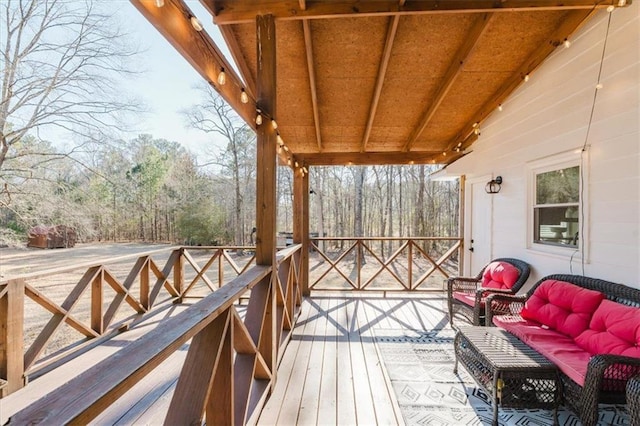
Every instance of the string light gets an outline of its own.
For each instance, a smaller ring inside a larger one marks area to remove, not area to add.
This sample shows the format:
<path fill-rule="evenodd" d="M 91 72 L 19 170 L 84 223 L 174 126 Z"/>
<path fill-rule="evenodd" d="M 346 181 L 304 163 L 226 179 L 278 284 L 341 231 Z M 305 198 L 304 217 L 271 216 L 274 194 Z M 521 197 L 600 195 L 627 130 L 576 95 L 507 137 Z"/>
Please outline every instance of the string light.
<path fill-rule="evenodd" d="M 528 82 L 530 78 L 529 75 L 530 74 L 526 74 L 524 77 L 524 82 Z"/>
<path fill-rule="evenodd" d="M 472 127 L 475 128 L 480 124 L 478 122 L 474 122 L 476 123 L 473 123 Z"/>
<path fill-rule="evenodd" d="M 498 107 L 498 111 L 501 111 L 499 112 L 503 111 L 503 107 L 502 104 L 499 104 Z"/>
<path fill-rule="evenodd" d="M 284 142 L 279 133 L 277 133 L 277 142 L 280 147 L 284 146 Z"/>
<path fill-rule="evenodd" d="M 249 102 L 249 98 L 247 93 L 246 92 L 244 88 L 241 89 L 241 94 L 240 99 L 243 104 L 247 104 Z"/>
<path fill-rule="evenodd" d="M 257 113 L 255 120 L 256 125 L 258 125 L 258 126 L 262 124 L 262 119 L 261 110 L 259 109 L 258 108 Z"/>
<path fill-rule="evenodd" d="M 299 166 L 299 164 L 296 160 L 294 164 L 297 169 Z"/>
<path fill-rule="evenodd" d="M 626 4 L 626 0 L 619 0 L 618 2 L 618 6 L 620 7 L 624 7 Z"/>
<path fill-rule="evenodd" d="M 474 130 L 475 135 L 479 135 L 478 136 L 480 135 L 480 130 L 477 126 Z"/>
<path fill-rule="evenodd" d="M 283 145 L 283 149 L 284 149 L 286 153 L 287 151 L 288 153 L 289 149 L 286 145 Z"/>
<path fill-rule="evenodd" d="M 279 146 L 277 152 L 279 153 L 277 154 L 282 154 L 283 148 L 282 150 L 282 146 Z"/>
<path fill-rule="evenodd" d="M 226 81 L 226 76 L 225 72 L 224 67 L 222 67 L 220 72 L 218 75 L 217 80 L 220 85 L 225 85 Z"/>
<path fill-rule="evenodd" d="M 565 39 L 563 43 L 563 44 L 565 48 L 569 48 L 571 45 L 571 41 L 567 39 Z"/>
<path fill-rule="evenodd" d="M 609 5 L 606 10 L 608 10 L 606 11 L 610 13 L 612 12 L 616 9 L 615 8 L 613 5 Z"/>
<path fill-rule="evenodd" d="M 603 88 L 603 84 L 602 83 L 598 83 L 596 86 L 596 89 L 599 90 Z"/>
<path fill-rule="evenodd" d="M 292 163 L 291 159 L 288 159 L 287 163 L 290 167 Z"/>
<path fill-rule="evenodd" d="M 198 18 L 194 16 L 191 16 L 190 19 L 191 24 L 194 29 L 199 32 L 203 30 L 203 28 L 202 24 Z"/>
<path fill-rule="evenodd" d="M 446 156 L 447 154 L 445 150 L 442 154 L 442 156 Z"/>
<path fill-rule="evenodd" d="M 276 122 L 274 118 L 272 118 L 271 123 L 274 130 L 278 128 L 277 122 Z"/>
<path fill-rule="evenodd" d="M 164 0 L 155 0 L 155 3 L 156 7 L 160 8 L 164 6 Z"/>
<path fill-rule="evenodd" d="M 302 168 L 305 174 L 308 174 L 308 169 L 307 168 L 303 166 L 303 168 Z"/>

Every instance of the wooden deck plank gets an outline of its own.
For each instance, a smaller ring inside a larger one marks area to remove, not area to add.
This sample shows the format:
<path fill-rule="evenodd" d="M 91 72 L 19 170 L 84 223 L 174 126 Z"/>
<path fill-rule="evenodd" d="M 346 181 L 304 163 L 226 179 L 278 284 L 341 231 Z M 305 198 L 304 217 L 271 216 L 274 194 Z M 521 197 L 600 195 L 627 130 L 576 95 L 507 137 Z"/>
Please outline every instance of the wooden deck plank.
<path fill-rule="evenodd" d="M 296 336 L 300 341 L 298 352 L 293 366 L 291 375 L 283 401 L 278 419 L 277 424 L 290 425 L 296 424 L 300 409 L 308 370 L 311 359 L 310 357 L 313 343 L 313 337 L 321 314 L 313 301 L 310 308 L 308 321 L 302 332 Z"/>
<path fill-rule="evenodd" d="M 356 416 L 358 424 L 376 424 L 376 414 L 372 396 L 372 388 L 371 386 L 368 367 L 365 361 L 364 350 L 365 341 L 363 343 L 358 325 L 358 315 L 364 315 L 361 307 L 362 301 L 358 299 L 354 299 L 347 306 L 347 316 L 349 320 L 349 343 L 351 358 L 351 365 L 355 398 Z"/>
<path fill-rule="evenodd" d="M 355 405 L 354 386 L 350 347 L 348 339 L 349 331 L 349 319 L 347 311 L 347 305 L 354 299 L 340 298 L 338 304 L 338 308 L 336 312 L 336 317 L 337 323 L 340 329 L 337 342 L 337 368 L 339 373 L 337 377 L 337 412 L 336 416 L 338 424 L 356 424 L 357 422 Z"/>
<path fill-rule="evenodd" d="M 321 420 L 318 417 L 319 402 L 321 387 L 321 381 L 323 373 L 323 367 L 325 343 L 325 335 L 327 327 L 327 320 L 326 318 L 328 303 L 327 299 L 321 299 L 315 301 L 320 308 L 318 313 L 317 324 L 314 331 L 312 345 L 304 385 L 297 422 L 299 425 L 316 424 Z"/>
<path fill-rule="evenodd" d="M 310 319 L 316 312 L 306 300 L 302 303 L 301 312 L 297 324 L 293 331 L 292 337 L 286 349 L 279 367 L 277 379 L 275 387 L 260 416 L 257 424 L 268 425 L 273 425 L 278 424 L 278 418 L 285 402 L 285 396 L 288 392 L 288 386 L 291 380 L 296 380 L 294 376 L 294 368 L 297 362 L 301 357 L 301 345 L 304 341 L 300 338 L 307 333 L 307 328 L 315 325 Z"/>
<path fill-rule="evenodd" d="M 325 339 L 319 400 L 318 401 L 318 410 L 321 423 L 327 425 L 333 425 L 337 424 L 337 377 L 338 373 L 337 366 L 337 340 L 340 336 L 340 332 L 335 322 L 337 316 L 336 311 L 338 307 L 338 301 L 334 298 L 326 299 L 327 311 L 327 323 L 325 329 Z"/>
<path fill-rule="evenodd" d="M 404 423 L 393 387 L 385 372 L 384 362 L 375 343 L 375 335 L 372 329 L 368 327 L 369 322 L 370 304 L 362 303 L 358 317 L 358 324 L 363 340 L 369 343 L 363 344 L 365 363 L 367 365 L 369 382 L 372 395 L 376 418 L 376 423 L 381 425 L 402 424 Z"/>

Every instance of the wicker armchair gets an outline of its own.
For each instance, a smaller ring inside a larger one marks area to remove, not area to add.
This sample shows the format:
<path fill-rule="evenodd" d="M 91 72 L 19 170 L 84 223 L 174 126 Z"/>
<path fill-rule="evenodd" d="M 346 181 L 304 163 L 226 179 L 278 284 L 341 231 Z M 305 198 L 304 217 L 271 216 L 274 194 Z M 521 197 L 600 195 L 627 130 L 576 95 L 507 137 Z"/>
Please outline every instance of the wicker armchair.
<path fill-rule="evenodd" d="M 578 415 L 584 426 L 596 426 L 598 418 L 598 404 L 626 404 L 627 383 L 631 377 L 640 375 L 640 358 L 606 354 L 592 356 L 589 362 L 584 386 L 581 386 L 565 374 L 560 371 L 564 403 Z M 519 316 L 526 302 L 540 284 L 547 280 L 557 280 L 569 282 L 584 288 L 601 292 L 609 300 L 629 306 L 640 307 L 640 289 L 633 288 L 599 279 L 581 276 L 557 274 L 545 277 L 540 280 L 524 295 L 511 295 L 495 294 L 488 297 L 486 303 L 486 317 L 487 325 L 492 325 L 494 315 L 510 315 Z M 636 421 L 636 425 L 640 426 L 640 421 Z"/>
<path fill-rule="evenodd" d="M 630 426 L 640 426 L 640 376 L 628 380 L 626 391 L 626 396 L 629 416 L 630 418 Z"/>
<path fill-rule="evenodd" d="M 453 326 L 453 319 L 456 313 L 459 313 L 474 325 L 484 325 L 485 321 L 485 300 L 488 294 L 493 293 L 515 294 L 522 287 L 529 277 L 530 272 L 530 268 L 528 264 L 521 260 L 510 258 L 498 258 L 485 265 L 477 276 L 473 277 L 452 277 L 447 280 L 448 302 L 448 307 L 450 324 Z M 498 289 L 500 288 L 482 288 L 484 272 L 495 262 L 508 263 L 517 269 L 519 273 L 517 280 L 510 288 Z"/>

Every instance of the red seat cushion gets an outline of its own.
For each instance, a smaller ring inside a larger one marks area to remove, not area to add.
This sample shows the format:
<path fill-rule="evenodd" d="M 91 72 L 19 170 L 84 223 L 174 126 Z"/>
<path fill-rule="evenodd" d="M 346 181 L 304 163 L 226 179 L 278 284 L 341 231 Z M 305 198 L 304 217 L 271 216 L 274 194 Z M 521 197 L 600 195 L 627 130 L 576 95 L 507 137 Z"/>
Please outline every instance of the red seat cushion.
<path fill-rule="evenodd" d="M 453 298 L 471 307 L 475 306 L 475 294 L 467 293 L 458 291 L 454 291 L 456 292 L 453 292 Z"/>
<path fill-rule="evenodd" d="M 576 344 L 572 338 L 545 327 L 536 322 L 524 319 L 519 316 L 504 315 L 493 317 L 493 323 L 497 326 L 503 328 L 543 355 L 548 359 L 558 366 L 561 371 L 581 386 L 583 387 L 591 354 Z"/>
<path fill-rule="evenodd" d="M 547 280 L 539 285 L 527 301 L 521 313 L 524 319 L 535 321 L 570 337 L 576 337 L 588 328 L 593 313 L 604 298 L 603 293 L 583 288 L 567 282 L 556 280 Z"/>
<path fill-rule="evenodd" d="M 630 307 L 608 300 L 603 300 L 594 313 L 588 328 L 575 339 L 578 345 L 593 355 L 600 354 L 609 354 L 622 355 L 640 358 L 640 308 Z"/>
<path fill-rule="evenodd" d="M 518 279 L 520 275 L 519 270 L 514 266 L 506 262 L 491 262 L 485 269 L 483 273 L 482 282 L 481 286 L 484 288 L 511 289 Z"/>

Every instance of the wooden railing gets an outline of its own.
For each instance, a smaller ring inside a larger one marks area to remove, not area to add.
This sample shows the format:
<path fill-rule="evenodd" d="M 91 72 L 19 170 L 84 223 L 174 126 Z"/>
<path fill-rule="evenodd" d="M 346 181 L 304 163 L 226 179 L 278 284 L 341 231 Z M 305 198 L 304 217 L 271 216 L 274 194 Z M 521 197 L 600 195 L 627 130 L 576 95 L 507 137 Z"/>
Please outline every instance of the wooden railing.
<path fill-rule="evenodd" d="M 104 338 L 124 330 L 142 319 L 144 314 L 167 302 L 179 302 L 188 297 L 203 297 L 218 289 L 233 278 L 246 272 L 254 263 L 254 254 L 234 258 L 230 253 L 241 251 L 250 252 L 254 248 L 235 246 L 219 247 L 177 247 L 115 258 L 105 263 L 87 263 L 24 275 L 0 283 L 0 336 L 0 388 L 3 396 L 24 386 L 28 379 L 82 350 L 97 339 Z M 65 323 L 78 333 L 74 334 L 64 329 Z M 30 312 L 25 321 L 25 310 Z"/>
<path fill-rule="evenodd" d="M 254 422 L 275 380 L 275 372 L 299 310 L 301 295 L 299 284 L 299 272 L 300 246 L 294 246 L 278 253 L 276 266 L 254 266 L 221 288 L 167 321 L 163 327 L 155 329 L 80 375 L 50 394 L 11 417 L 9 424 L 39 423 L 44 424 L 83 424 L 94 418 L 184 344 L 192 339 L 164 424 L 201 424 L 204 419 L 207 424 L 242 424 Z M 236 310 L 235 303 L 250 290 L 250 296 L 243 320 Z"/>
<path fill-rule="evenodd" d="M 444 280 L 453 274 L 458 276 L 462 252 L 462 238 L 432 237 L 415 238 L 369 237 L 363 238 L 349 237 L 343 238 L 333 237 L 311 239 L 311 252 L 309 258 L 309 274 L 310 290 L 354 290 L 399 291 L 432 290 L 441 292 L 444 288 Z"/>

